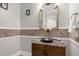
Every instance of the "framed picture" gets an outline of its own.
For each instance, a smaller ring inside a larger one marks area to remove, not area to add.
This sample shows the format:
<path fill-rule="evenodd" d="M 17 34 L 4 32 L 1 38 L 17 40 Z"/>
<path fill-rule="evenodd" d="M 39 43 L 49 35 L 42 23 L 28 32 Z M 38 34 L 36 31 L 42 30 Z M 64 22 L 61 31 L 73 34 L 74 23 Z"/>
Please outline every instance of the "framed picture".
<path fill-rule="evenodd" d="M 26 15 L 30 15 L 30 9 L 27 9 L 26 11 Z"/>
<path fill-rule="evenodd" d="M 0 3 L 0 7 L 6 10 L 8 10 L 8 3 Z"/>

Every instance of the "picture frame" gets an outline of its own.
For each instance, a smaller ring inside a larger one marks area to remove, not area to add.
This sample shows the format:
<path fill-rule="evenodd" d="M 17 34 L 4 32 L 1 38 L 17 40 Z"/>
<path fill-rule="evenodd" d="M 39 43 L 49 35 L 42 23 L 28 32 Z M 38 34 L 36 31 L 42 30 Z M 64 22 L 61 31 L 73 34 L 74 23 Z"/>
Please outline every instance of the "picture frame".
<path fill-rule="evenodd" d="M 30 15 L 30 9 L 27 9 L 26 11 L 26 15 Z"/>
<path fill-rule="evenodd" d="M 0 7 L 6 10 L 8 10 L 8 3 L 0 3 Z"/>

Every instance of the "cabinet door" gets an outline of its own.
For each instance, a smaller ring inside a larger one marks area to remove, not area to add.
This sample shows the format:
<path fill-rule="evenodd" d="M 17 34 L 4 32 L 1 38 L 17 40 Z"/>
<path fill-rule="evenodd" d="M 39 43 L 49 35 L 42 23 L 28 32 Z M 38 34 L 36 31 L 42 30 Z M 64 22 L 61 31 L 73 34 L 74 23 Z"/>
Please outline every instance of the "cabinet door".
<path fill-rule="evenodd" d="M 43 51 L 39 50 L 34 50 L 33 48 L 32 52 L 32 56 L 43 56 Z"/>
<path fill-rule="evenodd" d="M 47 46 L 49 45 L 45 46 L 46 50 L 45 48 L 46 53 L 45 54 L 49 56 L 65 56 L 65 47 L 52 46 Z"/>
<path fill-rule="evenodd" d="M 44 50 L 44 45 L 40 44 L 38 44 L 32 43 L 32 56 L 43 56 Z"/>

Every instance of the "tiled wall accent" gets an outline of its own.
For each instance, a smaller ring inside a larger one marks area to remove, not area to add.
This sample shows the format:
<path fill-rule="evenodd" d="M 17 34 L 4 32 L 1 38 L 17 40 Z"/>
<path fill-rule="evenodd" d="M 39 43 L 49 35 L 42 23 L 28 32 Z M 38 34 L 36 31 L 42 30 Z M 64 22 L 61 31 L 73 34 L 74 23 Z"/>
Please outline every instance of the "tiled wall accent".
<path fill-rule="evenodd" d="M 69 37 L 69 34 L 67 29 L 62 29 L 58 30 L 53 30 L 50 32 L 50 36 L 57 37 Z M 44 35 L 42 36 L 46 35 L 46 32 L 43 30 L 21 30 L 21 35 L 31 35 L 36 36 L 34 35 L 39 36 L 40 34 L 40 36 Z"/>
<path fill-rule="evenodd" d="M 0 29 L 0 38 L 3 37 L 15 36 L 20 34 L 20 31 L 16 29 Z"/>
<path fill-rule="evenodd" d="M 43 30 L 27 30 L 23 29 L 25 30 L 13 29 L 0 29 L 0 37 L 6 37 L 19 35 L 24 35 L 37 36 L 42 36 L 46 35 L 46 32 Z M 50 32 L 50 36 L 57 37 L 69 37 L 69 34 L 67 29 L 62 29 L 58 30 L 53 30 Z"/>
<path fill-rule="evenodd" d="M 79 28 L 76 28 L 76 29 L 78 32 L 78 37 L 76 39 L 77 42 L 79 42 Z"/>
<path fill-rule="evenodd" d="M 31 30 L 21 29 L 23 30 L 15 29 L 0 29 L 0 38 L 5 37 L 7 37 L 19 35 L 23 35 L 27 36 L 25 35 L 36 36 L 42 36 L 46 35 L 46 32 L 43 30 Z M 69 37 L 77 41 L 78 43 L 79 41 L 79 28 L 76 29 L 75 31 L 75 29 L 70 33 L 69 34 L 67 29 L 65 29 L 53 30 L 50 32 L 50 36 L 57 37 L 61 37 L 68 38 Z M 75 32 L 77 29 L 78 33 L 78 37 L 76 37 L 76 32 Z"/>
<path fill-rule="evenodd" d="M 75 41 L 76 37 L 76 29 L 74 28 L 73 27 L 72 32 L 69 33 L 70 38 L 74 39 Z"/>
<path fill-rule="evenodd" d="M 79 42 L 79 28 L 77 28 L 75 29 L 74 27 L 71 33 L 69 33 L 70 38 L 71 38 L 76 41 Z M 76 31 L 78 31 L 78 37 L 76 37 Z"/>

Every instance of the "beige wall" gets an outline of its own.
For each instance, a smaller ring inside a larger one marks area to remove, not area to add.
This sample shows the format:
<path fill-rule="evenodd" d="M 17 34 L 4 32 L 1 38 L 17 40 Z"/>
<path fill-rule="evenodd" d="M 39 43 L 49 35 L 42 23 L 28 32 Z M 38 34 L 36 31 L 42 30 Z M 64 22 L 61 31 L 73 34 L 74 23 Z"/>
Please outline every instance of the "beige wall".
<path fill-rule="evenodd" d="M 8 10 L 6 10 L 2 8 L 0 8 L 0 29 L 15 28 L 19 28 L 20 26 L 20 3 L 8 3 Z"/>
<path fill-rule="evenodd" d="M 5 9 L 0 8 L 0 28 L 21 28 L 19 27 L 24 28 L 39 28 L 39 16 L 40 4 L 38 3 L 25 3 L 21 4 L 17 3 L 9 3 L 8 10 L 3 10 Z M 64 28 L 68 27 L 69 21 L 69 4 L 67 3 L 63 3 L 58 5 L 59 7 L 59 28 L 63 28 L 64 26 Z M 26 13 L 26 9 L 30 9 L 31 10 L 30 14 L 31 12 L 30 16 L 27 16 Z"/>
<path fill-rule="evenodd" d="M 69 3 L 62 3 L 58 5 L 59 7 L 59 28 L 68 28 L 69 24 Z"/>
<path fill-rule="evenodd" d="M 21 28 L 39 28 L 39 16 L 40 4 L 38 3 L 25 3 L 27 4 L 23 3 L 25 4 L 21 4 Z M 69 20 L 69 4 L 67 3 L 63 3 L 58 5 L 59 7 L 59 28 L 68 28 Z M 31 11 L 31 15 L 29 16 L 26 15 L 26 9 L 30 9 Z"/>
<path fill-rule="evenodd" d="M 21 28 L 32 28 L 30 29 L 35 28 L 39 28 L 39 12 L 40 8 L 39 10 L 40 5 L 37 3 L 22 3 L 21 6 Z M 30 15 L 28 17 L 26 14 L 26 10 L 29 9 L 30 9 Z"/>

